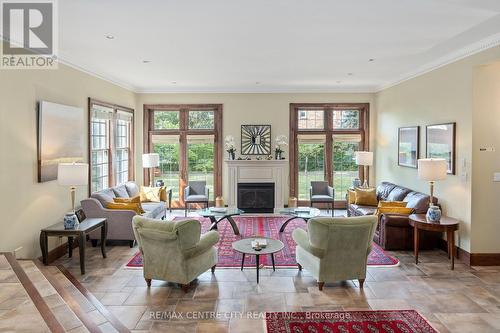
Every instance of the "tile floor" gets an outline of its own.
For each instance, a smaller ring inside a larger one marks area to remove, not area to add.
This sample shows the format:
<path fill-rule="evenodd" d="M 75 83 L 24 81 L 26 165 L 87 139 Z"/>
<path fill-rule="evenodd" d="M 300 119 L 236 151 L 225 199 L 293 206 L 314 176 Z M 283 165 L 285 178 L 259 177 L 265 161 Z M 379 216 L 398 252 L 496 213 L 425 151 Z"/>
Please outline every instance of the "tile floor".
<path fill-rule="evenodd" d="M 454 271 L 450 270 L 446 254 L 440 250 L 422 252 L 420 265 L 415 265 L 412 253 L 400 251 L 390 253 L 401 261 L 400 267 L 386 268 L 369 268 L 364 290 L 359 289 L 357 281 L 349 281 L 327 284 L 322 292 L 317 289 L 316 282 L 306 271 L 300 272 L 296 269 L 263 270 L 260 284 L 256 285 L 255 269 L 217 269 L 214 275 L 209 272 L 202 274 L 187 294 L 183 293 L 176 285 L 154 280 L 151 289 L 146 288 L 141 269 L 128 269 L 123 267 L 138 249 L 125 246 L 113 246 L 108 248 L 108 259 L 102 259 L 99 248 L 88 247 L 87 256 L 87 275 L 80 275 L 78 253 L 71 259 L 62 258 L 57 262 L 63 264 L 114 314 L 129 328 L 137 332 L 264 332 L 263 313 L 267 311 L 312 311 L 374 309 L 417 309 L 439 332 L 500 332 L 500 267 L 468 267 L 458 261 Z"/>

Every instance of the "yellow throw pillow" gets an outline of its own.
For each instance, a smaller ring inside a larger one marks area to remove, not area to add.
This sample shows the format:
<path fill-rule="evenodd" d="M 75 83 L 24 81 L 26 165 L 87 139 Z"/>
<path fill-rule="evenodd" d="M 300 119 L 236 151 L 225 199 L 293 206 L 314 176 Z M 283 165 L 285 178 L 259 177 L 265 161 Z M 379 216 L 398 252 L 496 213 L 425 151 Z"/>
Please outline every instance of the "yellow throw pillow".
<path fill-rule="evenodd" d="M 114 202 L 119 203 L 140 203 L 140 195 L 138 195 L 136 196 L 131 198 L 127 198 L 117 197 L 113 198 Z"/>
<path fill-rule="evenodd" d="M 353 190 L 348 190 L 348 204 L 354 204 L 356 200 L 356 192 Z"/>
<path fill-rule="evenodd" d="M 142 206 L 141 208 L 140 203 L 123 203 L 113 202 L 109 202 L 106 206 L 106 208 L 110 209 L 119 210 L 130 210 L 134 211 L 139 215 L 143 213 Z"/>
<path fill-rule="evenodd" d="M 141 186 L 140 193 L 140 201 L 143 202 L 160 202 L 161 200 L 160 194 L 161 190 L 164 187 L 151 187 Z"/>
<path fill-rule="evenodd" d="M 164 186 L 160 188 L 160 200 L 164 202 L 167 202 L 168 200 L 167 190 Z"/>
<path fill-rule="evenodd" d="M 408 215 L 412 214 L 413 210 L 412 208 L 402 207 L 379 207 L 375 213 L 375 215 L 379 216 L 380 215 L 386 213 L 392 213 L 397 214 Z"/>
<path fill-rule="evenodd" d="M 356 195 L 355 203 L 356 205 L 377 206 L 378 202 L 377 199 L 376 190 L 375 188 L 369 189 L 364 189 L 356 188 L 355 191 L 355 197 Z"/>
<path fill-rule="evenodd" d="M 407 202 L 401 201 L 380 201 L 378 205 L 378 207 L 405 207 L 407 206 Z"/>

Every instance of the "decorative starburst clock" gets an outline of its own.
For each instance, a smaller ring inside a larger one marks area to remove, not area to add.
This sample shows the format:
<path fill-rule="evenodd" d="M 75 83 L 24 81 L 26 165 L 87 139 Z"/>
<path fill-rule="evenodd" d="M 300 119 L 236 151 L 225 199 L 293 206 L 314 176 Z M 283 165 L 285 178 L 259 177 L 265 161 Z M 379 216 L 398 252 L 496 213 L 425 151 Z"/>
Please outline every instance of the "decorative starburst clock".
<path fill-rule="evenodd" d="M 241 151 L 242 155 L 271 155 L 271 125 L 241 125 Z"/>

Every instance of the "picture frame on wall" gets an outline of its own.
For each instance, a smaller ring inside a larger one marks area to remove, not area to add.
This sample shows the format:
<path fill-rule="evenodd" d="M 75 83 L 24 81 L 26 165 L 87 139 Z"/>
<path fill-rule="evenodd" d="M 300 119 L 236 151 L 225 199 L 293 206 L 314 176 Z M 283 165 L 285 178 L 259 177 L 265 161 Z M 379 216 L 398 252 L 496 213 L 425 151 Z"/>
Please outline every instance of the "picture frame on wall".
<path fill-rule="evenodd" d="M 241 125 L 241 155 L 271 155 L 271 125 Z"/>
<path fill-rule="evenodd" d="M 57 180 L 58 163 L 82 163 L 85 157 L 84 144 L 84 112 L 82 108 L 44 101 L 38 102 L 37 119 L 37 143 L 38 167 L 37 165 L 38 182 L 45 182 Z"/>
<path fill-rule="evenodd" d="M 404 167 L 417 168 L 420 151 L 420 126 L 413 126 L 409 127 L 400 127 L 398 130 L 398 165 Z"/>
<path fill-rule="evenodd" d="M 449 123 L 430 125 L 426 126 L 426 158 L 441 158 L 447 161 L 448 168 L 447 173 L 454 175 L 456 167 L 456 122 L 451 122 Z"/>

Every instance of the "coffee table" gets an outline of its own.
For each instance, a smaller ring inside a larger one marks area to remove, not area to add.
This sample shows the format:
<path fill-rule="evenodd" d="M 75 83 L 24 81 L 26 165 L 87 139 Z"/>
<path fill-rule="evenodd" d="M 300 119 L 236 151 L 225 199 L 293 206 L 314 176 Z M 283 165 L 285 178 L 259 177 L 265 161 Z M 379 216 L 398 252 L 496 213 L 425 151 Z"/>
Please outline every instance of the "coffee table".
<path fill-rule="evenodd" d="M 280 211 L 280 214 L 287 215 L 291 216 L 282 224 L 282 225 L 279 231 L 279 232 L 283 232 L 290 221 L 294 220 L 295 219 L 302 219 L 307 223 L 309 219 L 316 217 L 320 215 L 320 209 L 310 207 L 308 212 L 304 211 L 300 211 L 296 212 L 295 209 L 297 208 L 286 208 Z"/>
<path fill-rule="evenodd" d="M 257 283 L 259 283 L 259 277 L 260 255 L 271 255 L 272 263 L 273 267 L 273 271 L 275 271 L 274 253 L 282 250 L 284 246 L 282 242 L 278 240 L 265 237 L 256 236 L 254 237 L 246 238 L 233 242 L 232 246 L 235 251 L 242 253 L 242 257 L 241 270 L 243 270 L 244 265 L 245 255 L 256 255 L 256 265 Z M 251 245 L 251 243 L 255 238 L 263 239 L 267 239 L 267 246 L 259 251 L 254 250 Z"/>
<path fill-rule="evenodd" d="M 212 223 L 210 229 L 211 230 L 217 230 L 217 226 L 222 220 L 226 219 L 231 224 L 233 231 L 235 235 L 240 235 L 239 229 L 236 224 L 232 217 L 233 216 L 241 215 L 245 211 L 235 208 L 228 208 L 224 211 L 211 211 L 209 207 L 205 209 L 201 209 L 196 211 L 197 214 L 210 219 Z"/>

